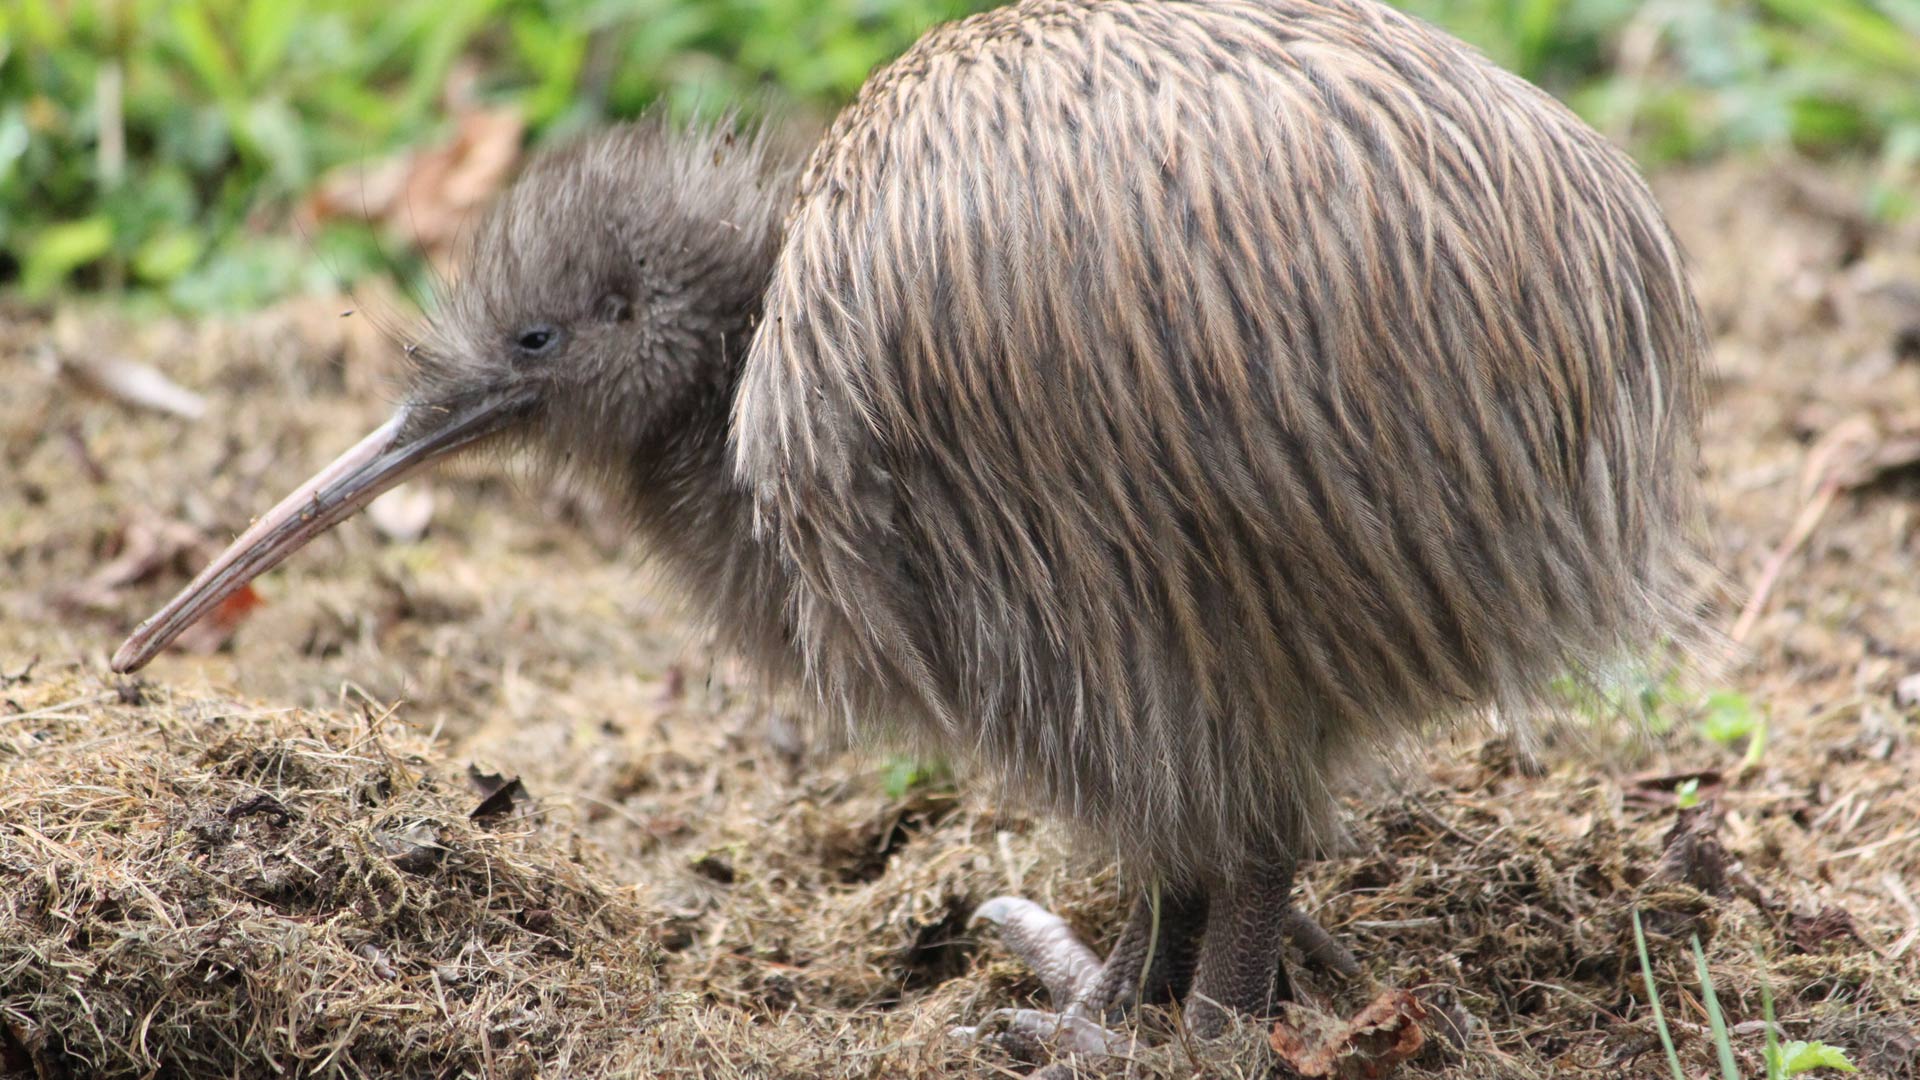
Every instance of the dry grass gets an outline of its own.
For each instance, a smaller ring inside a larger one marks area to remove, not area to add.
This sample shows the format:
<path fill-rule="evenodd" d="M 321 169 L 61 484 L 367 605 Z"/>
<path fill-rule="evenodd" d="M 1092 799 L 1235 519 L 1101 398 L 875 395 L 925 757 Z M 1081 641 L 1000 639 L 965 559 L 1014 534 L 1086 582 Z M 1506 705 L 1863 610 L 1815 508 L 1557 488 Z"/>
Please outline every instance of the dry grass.
<path fill-rule="evenodd" d="M 656 952 L 638 929 L 642 914 L 570 836 L 522 812 L 473 819 L 481 797 L 434 759 L 431 743 L 372 718 L 263 709 L 221 699 L 178 700 L 61 677 L 17 689 L 7 700 L 22 711 L 0 718 L 0 967 L 0 1043 L 9 1066 L 44 1076 L 283 1075 L 524 1077 L 594 1073 L 617 1043 L 659 1017 Z"/>
<path fill-rule="evenodd" d="M 0 675 L 41 657 L 31 677 L 0 689 L 0 870 L 7 875 L 0 994 L 15 1069 L 34 1045 L 79 1075 L 307 1075 L 504 1073 L 510 1059 L 548 1075 L 833 1076 L 1005 1075 L 1015 1064 L 954 1048 L 944 1029 L 1038 997 L 1037 983 L 964 918 L 986 896 L 1020 890 L 1054 906 L 1100 944 L 1123 904 L 1109 871 L 1024 814 L 939 782 L 888 796 L 884 760 L 817 750 L 747 693 L 727 662 L 686 641 L 591 504 L 481 466 L 436 480 L 433 531 L 418 544 L 384 543 L 364 521 L 347 525 L 260 586 L 264 601 L 224 652 L 159 660 L 143 707 L 119 704 L 103 658 L 124 630 L 185 579 L 201 541 L 218 541 L 381 418 L 392 348 L 344 303 L 292 305 L 231 323 L 121 323 L 100 312 L 19 313 L 0 328 L 11 375 L 0 392 Z M 1437 1034 L 1403 1075 L 1495 1078 L 1664 1076 L 1632 944 L 1630 910 L 1647 914 L 1656 978 L 1693 1076 L 1716 1073 L 1685 939 L 1702 934 L 1746 1074 L 1759 1076 L 1761 986 L 1771 987 L 1787 1034 L 1845 1045 L 1870 1077 L 1920 1075 L 1920 731 L 1895 687 L 1920 668 L 1920 476 L 1899 450 L 1920 422 L 1920 235 L 1861 222 L 1819 175 L 1751 164 L 1663 178 L 1659 187 L 1692 254 L 1716 339 L 1715 411 L 1707 440 L 1714 524 L 1735 582 L 1781 565 L 1743 666 L 1724 677 L 1770 719 L 1770 744 L 1755 763 L 1700 736 L 1693 704 L 1667 703 L 1671 730 L 1631 740 L 1601 720 L 1527 770 L 1500 744 L 1469 736 L 1437 742 L 1423 769 L 1389 792 L 1356 792 L 1354 850 L 1313 866 L 1303 886 L 1306 904 L 1359 952 L 1369 978 L 1350 987 L 1310 974 L 1304 984 L 1316 1008 L 1344 1014 L 1385 986 L 1407 989 L 1469 1029 L 1462 1047 Z M 209 418 L 192 425 L 84 397 L 31 361 L 88 349 L 138 356 L 210 396 Z M 1263 1076 L 1274 1068 L 1259 1030 L 1203 1046 L 1148 1026 L 1134 1066 L 1143 1075 Z M 1832 431 L 1858 431 L 1873 454 L 1785 560 L 1773 559 L 1816 491 L 1800 475 Z M 465 820 L 478 797 L 439 761 L 522 775 L 535 799 L 520 817 L 483 826 Z M 450 853 L 428 874 L 395 871 L 377 836 L 410 819 L 433 821 Z M 186 536 L 127 584 L 82 588 L 99 567 L 173 522 Z M 1676 837 L 1675 787 L 1692 775 L 1716 814 Z M 300 811 L 287 827 L 219 814 L 262 793 Z M 485 941 L 466 954 L 472 999 L 441 999 L 452 941 Z M 434 779 L 371 802 L 356 794 L 383 774 Z M 283 849 L 319 870 L 274 880 L 270 854 Z M 96 920 L 79 938 L 35 910 Z M 260 753 L 306 763 L 300 777 L 265 770 Z M 400 702 L 375 743 L 361 717 Z M 552 913 L 541 930 L 514 920 L 531 907 Z M 497 1023 L 533 1025 L 498 1044 Z M 356 949 L 377 947 L 392 979 Z"/>

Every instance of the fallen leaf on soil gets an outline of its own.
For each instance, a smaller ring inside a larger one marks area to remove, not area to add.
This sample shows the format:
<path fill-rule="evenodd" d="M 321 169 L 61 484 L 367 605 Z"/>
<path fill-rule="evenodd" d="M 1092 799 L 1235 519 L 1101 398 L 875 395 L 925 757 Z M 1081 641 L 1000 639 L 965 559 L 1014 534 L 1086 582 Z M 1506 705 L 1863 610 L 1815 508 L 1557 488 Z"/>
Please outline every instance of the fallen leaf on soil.
<path fill-rule="evenodd" d="M 1845 940 L 1860 941 L 1851 913 L 1835 905 L 1829 905 L 1812 914 L 1793 912 L 1788 915 L 1788 932 L 1796 948 L 1801 952 L 1810 953 L 1818 952 L 1826 943 Z"/>
<path fill-rule="evenodd" d="M 1730 895 L 1729 874 L 1732 858 L 1718 837 L 1718 821 L 1709 805 L 1681 810 L 1674 824 L 1664 838 L 1662 854 L 1652 876 L 1653 881 L 1683 883 L 1711 896 L 1724 899 Z"/>
<path fill-rule="evenodd" d="M 260 815 L 269 817 L 276 828 L 285 828 L 292 821 L 292 814 L 285 805 L 270 795 L 262 794 L 235 804 L 227 810 L 225 816 L 231 822 L 247 816 Z"/>
<path fill-rule="evenodd" d="M 167 413 L 189 419 L 200 419 L 206 411 L 206 402 L 202 396 L 179 385 L 157 370 L 147 365 L 117 357 L 98 357 L 80 358 L 66 356 L 61 359 L 60 369 L 63 375 L 84 388 L 130 405 Z"/>
<path fill-rule="evenodd" d="M 376 830 L 373 837 L 396 868 L 411 873 L 428 874 L 443 858 L 447 849 L 440 843 L 438 833 L 430 823 L 417 822 L 395 831 Z"/>
<path fill-rule="evenodd" d="M 469 780 L 483 797 L 481 801 L 469 815 L 470 819 L 477 821 L 504 815 L 513 809 L 516 797 L 525 795 L 525 789 L 518 777 L 507 778 L 497 773 L 482 773 L 471 763 L 468 768 Z"/>
<path fill-rule="evenodd" d="M 1390 1075 L 1397 1065 L 1414 1057 L 1426 1043 L 1421 1023 L 1428 1015 L 1427 1009 L 1411 994 L 1402 990 L 1388 990 L 1377 997 L 1351 1019 L 1343 1021 L 1295 1007 L 1288 1015 L 1302 1017 L 1297 1023 L 1286 1019 L 1275 1022 L 1268 1042 L 1283 1062 L 1303 1077 L 1342 1080 L 1378 1080 Z"/>
<path fill-rule="evenodd" d="M 491 109 L 470 108 L 462 112 L 455 135 L 445 143 L 370 164 L 344 167 L 324 176 L 302 207 L 301 217 L 313 224 L 340 219 L 369 221 L 406 234 L 418 248 L 438 258 L 449 251 L 467 216 L 485 204 L 504 184 L 519 158 L 525 124 L 517 109 L 506 107 Z"/>

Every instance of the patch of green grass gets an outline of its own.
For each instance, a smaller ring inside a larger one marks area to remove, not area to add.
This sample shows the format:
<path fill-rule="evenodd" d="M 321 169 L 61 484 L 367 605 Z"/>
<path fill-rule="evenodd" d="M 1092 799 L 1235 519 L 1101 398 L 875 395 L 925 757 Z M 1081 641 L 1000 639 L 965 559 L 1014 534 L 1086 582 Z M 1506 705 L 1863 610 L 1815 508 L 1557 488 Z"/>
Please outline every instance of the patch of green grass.
<path fill-rule="evenodd" d="M 1459 33 L 1498 61 L 1565 98 L 1605 131 L 1629 137 L 1640 154 L 1658 160 L 1699 157 L 1747 146 L 1791 147 L 1814 154 L 1861 148 L 1883 152 L 1892 164 L 1910 168 L 1920 156 L 1920 4 L 1912 0 L 1737 0 L 1703 4 L 1682 0 L 1404 0 L 1403 6 Z"/>
<path fill-rule="evenodd" d="M 633 114 L 660 100 L 677 113 L 793 103 L 830 109 L 850 97 L 873 67 L 898 53 L 929 26 L 986 5 L 985 0 L 637 0 L 629 4 L 596 0 L 12 0 L 0 8 L 0 280 L 36 297 L 71 287 L 157 291 L 183 307 L 240 308 L 281 293 L 406 262 L 409 252 L 389 260 L 362 226 L 336 225 L 292 256 L 259 246 L 261 226 L 278 226 L 326 170 L 421 143 L 447 128 L 446 87 L 464 64 L 476 73 L 471 92 L 479 101 L 516 103 L 536 140 Z"/>
<path fill-rule="evenodd" d="M 1816 1041 L 1780 1042 L 1770 988 L 1763 979 L 1761 990 L 1763 998 L 1766 1080 L 1782 1080 L 1819 1069 L 1831 1069 L 1842 1072 L 1858 1072 L 1844 1050 Z M 1743 1080 L 1734 1055 L 1731 1032 L 1719 1003 L 1701 944 L 1697 936 L 1691 939 L 1691 952 L 1722 1080 Z M 1680 1060 L 1662 1005 L 1651 967 L 1646 937 L 1638 909 L 1632 913 L 1635 942 L 1650 1009 L 1673 1080 L 1686 1080 L 1686 1072 Z"/>
<path fill-rule="evenodd" d="M 262 234 L 283 233 L 292 207 L 329 168 L 425 142 L 447 127 L 446 90 L 461 71 L 479 101 L 516 103 L 536 140 L 634 114 L 658 100 L 677 112 L 793 105 L 823 112 L 846 102 L 868 75 L 934 24 L 992 5 L 994 0 L 11 0 L 0 8 L 0 283 L 37 297 L 72 288 L 151 293 L 185 308 L 246 307 L 283 292 L 411 264 L 411 252 L 384 253 L 362 226 L 332 225 L 304 251 L 257 250 Z M 1404 7 L 1454 31 L 1555 93 L 1649 159 L 1694 158 L 1752 146 L 1878 155 L 1882 177 L 1868 196 L 1872 209 L 1890 215 L 1912 212 L 1920 163 L 1920 0 L 1401 0 Z"/>

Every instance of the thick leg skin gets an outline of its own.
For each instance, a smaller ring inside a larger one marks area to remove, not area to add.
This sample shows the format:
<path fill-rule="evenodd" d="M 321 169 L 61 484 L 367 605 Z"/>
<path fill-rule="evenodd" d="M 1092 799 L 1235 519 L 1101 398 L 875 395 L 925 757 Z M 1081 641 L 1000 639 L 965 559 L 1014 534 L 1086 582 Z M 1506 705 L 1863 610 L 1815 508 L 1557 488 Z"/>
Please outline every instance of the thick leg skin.
<path fill-rule="evenodd" d="M 1116 1022 L 1141 1004 L 1163 1004 L 1183 998 L 1192 982 L 1207 908 L 1205 896 L 1197 890 L 1162 890 L 1145 894 L 1135 902 L 1127 925 L 1096 979 L 1074 1003 L 1090 1015 Z"/>
<path fill-rule="evenodd" d="M 1262 1018 L 1272 1015 L 1276 1004 L 1293 996 L 1285 968 L 1284 945 L 1292 911 L 1290 901 L 1295 865 L 1291 858 L 1281 857 L 1251 863 L 1210 896 L 1209 913 L 1194 984 L 1188 999 L 1188 1013 L 1193 1030 L 1204 1037 L 1217 1034 L 1227 1026 L 1228 1010 Z"/>
<path fill-rule="evenodd" d="M 988 1018 L 1004 1030 L 988 1037 L 1012 1047 L 1049 1047 L 1056 1053 L 1094 1058 L 1123 1052 L 1129 1040 L 1103 1025 L 1120 1022 L 1139 1005 L 1184 1001 L 1193 1030 L 1204 1037 L 1223 1031 L 1231 1011 L 1258 1017 L 1271 1016 L 1277 1003 L 1292 997 L 1284 959 L 1284 941 L 1291 939 L 1314 966 L 1351 979 L 1362 970 L 1345 948 L 1306 914 L 1290 906 L 1295 862 L 1279 857 L 1249 864 L 1234 879 L 1208 892 L 1195 889 L 1161 891 L 1136 901 L 1126 926 L 1105 963 L 1098 962 L 1061 919 L 1030 901 L 1002 896 L 980 906 L 973 919 L 996 922 L 1007 947 L 1031 966 L 1062 1008 L 1059 1012 L 1002 1009 Z M 953 1033 L 968 1039 L 980 1037 L 980 1028 L 956 1028 Z"/>

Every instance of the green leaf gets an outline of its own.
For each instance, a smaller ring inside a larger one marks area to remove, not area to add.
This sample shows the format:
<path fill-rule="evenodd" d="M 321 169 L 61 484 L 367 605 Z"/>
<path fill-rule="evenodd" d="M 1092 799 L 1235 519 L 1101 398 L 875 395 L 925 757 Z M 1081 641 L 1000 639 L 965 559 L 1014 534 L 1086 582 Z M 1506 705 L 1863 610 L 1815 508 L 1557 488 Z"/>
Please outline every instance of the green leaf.
<path fill-rule="evenodd" d="M 242 57 L 247 84 L 258 87 L 268 74 L 281 66 L 303 5 L 292 0 L 251 0 L 246 7 L 241 27 Z"/>
<path fill-rule="evenodd" d="M 930 761 L 904 756 L 893 756 L 886 761 L 882 776 L 882 787 L 889 797 L 899 798 L 917 789 L 948 785 L 952 778 L 945 764 L 936 760 Z"/>
<path fill-rule="evenodd" d="M 913 758 L 895 757 L 888 761 L 883 773 L 882 788 L 890 798 L 899 798 L 926 782 L 930 775 L 929 771 Z"/>
<path fill-rule="evenodd" d="M 308 156 L 305 141 L 305 128 L 297 114 L 284 100 L 268 99 L 255 102 L 244 111 L 241 133 L 249 150 L 268 166 L 275 180 L 288 190 L 298 189 L 310 179 Z"/>
<path fill-rule="evenodd" d="M 176 279 L 190 269 L 200 259 L 204 246 L 198 233 L 189 229 L 176 227 L 164 230 L 151 237 L 136 250 L 132 259 L 132 269 L 138 278 L 151 284 L 165 284 Z"/>
<path fill-rule="evenodd" d="M 1742 740 L 1751 737 L 1760 726 L 1759 716 L 1747 696 L 1731 691 L 1718 691 L 1708 696 L 1705 705 L 1705 712 L 1699 722 L 1699 729 L 1705 737 L 1725 747 L 1731 748 Z"/>
<path fill-rule="evenodd" d="M 1770 979 L 1765 975 L 1767 969 L 1764 954 L 1756 944 L 1754 953 L 1757 969 L 1762 972 L 1760 987 L 1762 997 L 1764 1028 L 1764 1057 L 1768 1080 L 1783 1080 L 1785 1074 L 1780 1062 L 1779 1034 L 1773 1004 Z"/>
<path fill-rule="evenodd" d="M 1686 809 L 1698 806 L 1700 802 L 1698 778 L 1693 778 L 1680 783 L 1676 788 L 1676 803 L 1679 808 Z"/>
<path fill-rule="evenodd" d="M 172 41 L 205 89 L 224 104 L 234 107 L 244 103 L 247 95 L 243 84 L 203 5 L 192 0 L 173 5 Z"/>
<path fill-rule="evenodd" d="M 74 270 L 100 259 L 112 251 L 113 235 L 111 221 L 103 215 L 46 226 L 33 235 L 26 247 L 21 274 L 23 290 L 30 296 L 44 296 L 60 285 Z"/>
<path fill-rule="evenodd" d="M 1920 45 L 1910 33 L 1860 0 L 1763 0 L 1764 5 L 1802 30 L 1819 32 L 1844 48 L 1850 57 L 1864 63 L 1879 64 L 1892 71 L 1920 77 Z"/>
<path fill-rule="evenodd" d="M 1830 1069 L 1850 1073 L 1859 1071 L 1842 1049 L 1816 1041 L 1791 1041 L 1769 1051 L 1769 1073 L 1783 1077 L 1790 1077 L 1818 1069 Z"/>

